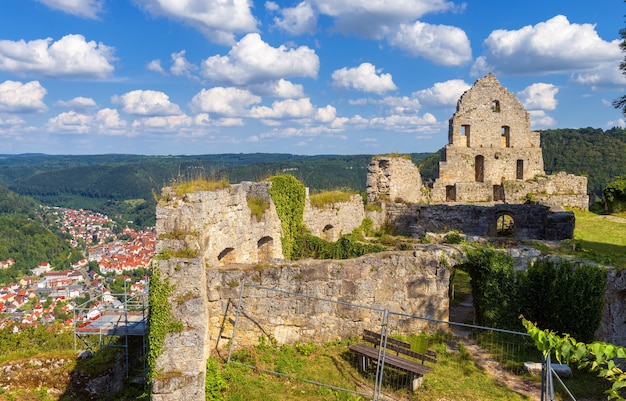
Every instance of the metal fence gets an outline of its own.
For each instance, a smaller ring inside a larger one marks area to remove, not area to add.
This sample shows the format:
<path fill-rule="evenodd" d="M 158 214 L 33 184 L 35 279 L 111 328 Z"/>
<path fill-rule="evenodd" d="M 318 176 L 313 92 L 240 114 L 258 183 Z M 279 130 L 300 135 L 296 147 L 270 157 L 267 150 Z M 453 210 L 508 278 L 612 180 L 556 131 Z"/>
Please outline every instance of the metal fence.
<path fill-rule="evenodd" d="M 244 365 L 256 370 L 291 378 L 374 400 L 411 399 L 414 390 L 416 375 L 394 366 L 390 356 L 399 354 L 390 344 L 394 341 L 406 342 L 413 353 L 433 355 L 437 362 L 416 360 L 412 363 L 422 363 L 430 371 L 424 375 L 423 383 L 427 386 L 441 377 L 455 377 L 461 380 L 472 370 L 480 370 L 499 382 L 532 399 L 550 399 L 546 381 L 530 377 L 523 367 L 526 361 L 542 362 L 542 356 L 526 333 L 477 326 L 409 315 L 382 309 L 242 283 L 238 299 L 229 312 L 232 329 L 228 349 L 228 362 Z M 371 342 L 366 346 L 378 349 L 379 354 L 364 365 L 363 356 L 349 350 L 351 344 L 365 342 L 362 334 L 364 329 L 375 332 L 380 340 L 378 345 Z M 273 297 L 274 310 L 258 310 L 258 297 Z M 317 348 L 315 360 L 305 358 L 311 350 L 313 343 Z M 250 351 L 255 348 L 272 352 L 261 357 Z M 297 364 L 309 363 L 316 369 L 298 369 Z M 264 319 L 257 318 L 264 313 Z M 292 344 L 284 347 L 280 344 Z"/>

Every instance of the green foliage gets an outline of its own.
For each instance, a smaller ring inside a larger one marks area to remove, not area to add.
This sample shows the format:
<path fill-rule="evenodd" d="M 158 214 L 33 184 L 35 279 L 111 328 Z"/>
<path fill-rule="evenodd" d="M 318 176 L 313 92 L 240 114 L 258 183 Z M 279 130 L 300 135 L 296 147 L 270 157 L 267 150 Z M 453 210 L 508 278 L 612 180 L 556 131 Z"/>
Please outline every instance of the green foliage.
<path fill-rule="evenodd" d="M 21 328 L 19 332 L 14 333 L 11 327 L 0 329 L 0 361 L 4 361 L 15 358 L 26 358 L 34 355 L 52 351 L 58 351 L 73 350 L 74 344 L 73 332 L 59 325 L 54 325 L 49 327 L 39 326 L 26 326 Z"/>
<path fill-rule="evenodd" d="M 605 283 L 607 273 L 606 269 L 597 266 L 585 265 L 574 266 L 572 262 L 563 260 L 559 264 L 548 260 L 534 262 L 527 270 L 518 274 L 518 311 L 543 327 L 548 327 L 558 332 L 567 332 L 583 341 L 592 341 L 595 330 L 600 323 L 602 315 Z"/>
<path fill-rule="evenodd" d="M 153 266 L 150 281 L 149 303 L 150 307 L 148 319 L 148 339 L 147 362 L 147 379 L 150 384 L 158 373 L 155 371 L 157 358 L 161 355 L 167 333 L 180 331 L 180 322 L 176 322 L 174 319 L 169 298 L 172 295 L 174 288 L 167 279 L 162 279 L 159 266 L 155 263 Z"/>
<path fill-rule="evenodd" d="M 207 361 L 205 385 L 206 401 L 224 401 L 225 399 L 224 393 L 229 387 L 227 382 L 222 375 L 219 365 L 216 358 L 210 357 Z"/>
<path fill-rule="evenodd" d="M 295 260 L 307 258 L 322 259 L 346 259 L 361 256 L 370 253 L 380 252 L 386 250 L 384 246 L 373 244 L 364 243 L 352 234 L 342 236 L 337 242 L 330 242 L 315 236 L 309 235 L 305 235 L 297 237 L 293 256 Z"/>
<path fill-rule="evenodd" d="M 467 255 L 468 260 L 462 267 L 470 274 L 476 324 L 492 327 L 509 327 L 519 314 L 512 311 L 515 300 L 512 296 L 514 289 L 515 274 L 513 269 L 512 260 L 509 254 L 488 247 L 468 250 Z"/>
<path fill-rule="evenodd" d="M 281 221 L 283 234 L 281 240 L 282 244 L 283 256 L 288 260 L 293 260 L 294 256 L 294 249 L 296 245 L 296 238 L 302 235 L 305 231 L 303 217 L 306 194 L 304 185 L 291 175 L 280 175 L 269 178 L 269 180 L 272 184 L 270 191 L 270 195 L 276 207 L 277 214 Z"/>
<path fill-rule="evenodd" d="M 266 210 L 270 207 L 270 203 L 262 198 L 252 197 L 247 199 L 247 204 L 251 212 L 252 216 L 256 217 L 257 222 L 260 222 Z"/>
<path fill-rule="evenodd" d="M 375 234 L 374 228 L 374 224 L 371 218 L 367 217 L 363 219 L 363 220 L 360 228 L 363 234 L 364 235 L 370 237 L 374 236 Z"/>
<path fill-rule="evenodd" d="M 626 388 L 626 374 L 616 363 L 615 358 L 626 359 L 626 348 L 603 342 L 594 342 L 587 344 L 578 341 L 567 333 L 562 337 L 557 335 L 552 331 L 538 329 L 537 325 L 522 317 L 522 323 L 538 348 L 546 356 L 554 354 L 560 363 L 576 363 L 580 369 L 587 369 L 612 382 L 612 387 L 606 391 L 608 400 L 625 400 L 621 394 L 621 390 Z"/>
<path fill-rule="evenodd" d="M 226 188 L 228 188 L 230 185 L 226 179 L 224 178 L 217 180 L 211 180 L 203 178 L 197 178 L 189 181 L 185 180 L 172 184 L 171 187 L 177 196 L 181 196 L 189 193 L 193 193 L 199 191 L 214 191 Z"/>
<path fill-rule="evenodd" d="M 450 244 L 459 244 L 463 242 L 463 236 L 457 231 L 446 234 L 443 239 L 443 243 Z"/>
<path fill-rule="evenodd" d="M 571 262 L 563 261 L 557 263 L 550 261 L 539 261 L 530 266 L 526 270 L 514 273 L 511 256 L 507 253 L 486 247 L 467 251 L 468 261 L 460 267 L 470 274 L 476 324 L 484 326 L 519 329 L 519 321 L 517 317 L 522 314 L 545 325 L 564 332 L 574 333 L 581 338 L 590 340 L 599 324 L 602 315 L 606 270 L 597 266 L 581 265 L 574 266 Z"/>
<path fill-rule="evenodd" d="M 626 211 L 626 175 L 617 177 L 617 179 L 608 184 L 603 190 L 603 196 L 606 203 L 607 210 L 611 213 L 616 213 Z"/>

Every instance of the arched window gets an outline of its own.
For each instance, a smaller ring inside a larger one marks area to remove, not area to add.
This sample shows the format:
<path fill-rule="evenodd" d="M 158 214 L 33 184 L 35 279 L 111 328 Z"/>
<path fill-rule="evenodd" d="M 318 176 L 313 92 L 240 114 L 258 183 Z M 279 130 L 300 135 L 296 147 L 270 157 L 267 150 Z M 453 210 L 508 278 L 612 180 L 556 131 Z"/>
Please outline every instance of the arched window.
<path fill-rule="evenodd" d="M 222 264 L 227 264 L 234 263 L 235 261 L 235 257 L 234 248 L 230 247 L 228 247 L 221 251 L 219 255 L 218 256 L 218 261 Z"/>
<path fill-rule="evenodd" d="M 514 237 L 515 233 L 514 219 L 512 215 L 507 213 L 504 213 L 497 216 L 496 223 L 496 235 L 500 237 Z"/>

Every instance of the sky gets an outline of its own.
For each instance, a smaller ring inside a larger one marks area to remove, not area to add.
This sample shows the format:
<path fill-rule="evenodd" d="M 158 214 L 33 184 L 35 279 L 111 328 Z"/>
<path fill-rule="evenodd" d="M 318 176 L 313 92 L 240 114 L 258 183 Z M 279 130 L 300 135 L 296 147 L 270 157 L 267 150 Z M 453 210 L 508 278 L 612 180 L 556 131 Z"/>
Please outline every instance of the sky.
<path fill-rule="evenodd" d="M 0 0 L 0 154 L 39 153 L 77 155 L 105 154 L 186 155 L 229 153 L 367 154 L 435 152 L 447 144 L 448 124 L 460 95 L 490 71 L 530 112 L 532 130 L 591 127 L 606 129 L 626 126 L 626 118 L 610 104 L 626 92 L 626 78 L 618 68 L 625 55 L 620 49 L 620 29 L 625 28 L 626 3 L 620 0 L 527 0 L 523 1 L 487 0 L 293 0 Z"/>

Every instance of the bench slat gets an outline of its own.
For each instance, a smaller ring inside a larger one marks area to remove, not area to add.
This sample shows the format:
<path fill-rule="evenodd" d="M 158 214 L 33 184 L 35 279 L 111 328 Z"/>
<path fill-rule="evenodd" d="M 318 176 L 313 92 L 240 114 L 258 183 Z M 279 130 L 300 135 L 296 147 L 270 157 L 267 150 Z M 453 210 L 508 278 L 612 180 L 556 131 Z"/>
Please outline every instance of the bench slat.
<path fill-rule="evenodd" d="M 401 357 L 386 353 L 384 357 L 384 363 L 389 366 L 421 376 L 432 370 L 432 368 Z M 351 344 L 348 348 L 356 353 L 377 361 L 379 357 L 379 349 L 360 343 L 355 344 Z"/>
<path fill-rule="evenodd" d="M 420 360 L 424 363 L 425 362 L 437 363 L 436 355 L 433 351 L 427 350 L 425 354 L 410 350 L 410 343 L 388 337 L 387 338 L 387 343 L 386 348 Z M 378 333 L 364 329 L 363 334 L 363 339 L 366 341 L 371 343 L 375 346 L 379 346 L 381 337 L 380 333 Z"/>

